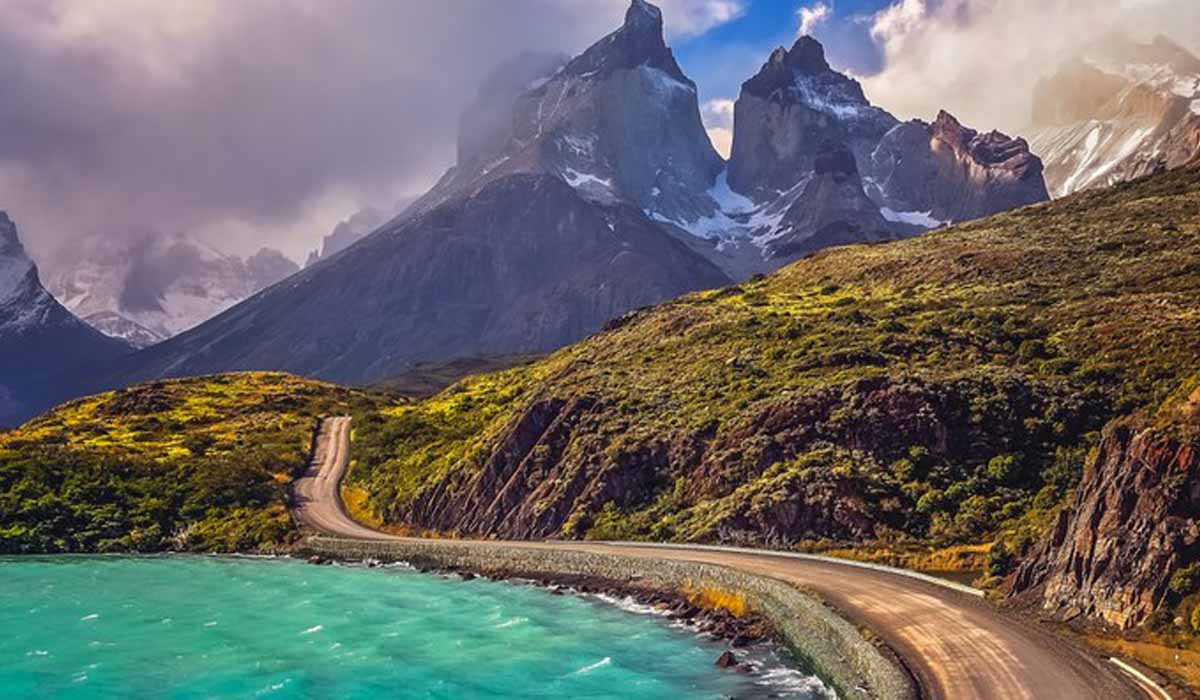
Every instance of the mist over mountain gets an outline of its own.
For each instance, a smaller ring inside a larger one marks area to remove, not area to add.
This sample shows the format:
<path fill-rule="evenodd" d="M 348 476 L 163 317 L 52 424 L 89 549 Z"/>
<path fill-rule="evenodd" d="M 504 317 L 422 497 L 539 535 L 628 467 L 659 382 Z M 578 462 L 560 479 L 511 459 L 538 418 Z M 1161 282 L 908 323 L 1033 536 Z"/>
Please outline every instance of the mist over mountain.
<path fill-rule="evenodd" d="M 55 271 L 48 276 L 47 287 L 68 309 L 105 334 L 123 339 L 140 348 L 151 345 L 196 326 L 255 293 L 295 273 L 300 267 L 277 250 L 263 248 L 245 260 L 185 236 L 146 235 L 134 240 L 96 236 L 80 242 L 56 259 Z"/>
<path fill-rule="evenodd" d="M 1148 43 L 1139 43 L 1118 35 L 1089 48 L 1039 83 L 1035 92 L 1031 127 L 1027 130 L 1034 150 L 1045 160 L 1047 181 L 1055 197 L 1084 189 L 1101 187 L 1185 164 L 1200 155 L 1200 58 L 1162 35 Z"/>

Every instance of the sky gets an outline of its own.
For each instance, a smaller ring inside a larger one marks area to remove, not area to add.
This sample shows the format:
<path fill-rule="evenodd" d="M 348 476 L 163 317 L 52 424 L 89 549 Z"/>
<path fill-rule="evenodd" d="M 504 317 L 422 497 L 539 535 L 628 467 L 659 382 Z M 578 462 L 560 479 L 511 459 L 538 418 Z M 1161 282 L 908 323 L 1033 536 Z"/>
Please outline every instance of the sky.
<path fill-rule="evenodd" d="M 457 117 L 490 67 L 524 49 L 578 52 L 619 24 L 628 0 L 287 0 L 279 3 L 232 0 L 5 0 L 0 3 L 0 206 L 18 222 L 24 240 L 42 266 L 68 265 L 84 236 L 120 240 L 152 232 L 192 235 L 242 256 L 267 244 L 300 261 L 337 222 L 366 206 L 384 207 L 429 186 L 453 161 Z M 823 41 L 833 66 L 859 78 L 871 100 L 902 118 L 931 118 L 944 107 L 973 127 L 1018 132 L 1028 118 L 1033 83 L 1065 59 L 1120 28 L 1144 39 L 1161 32 L 1200 54 L 1200 1 L 1179 0 L 661 0 L 669 38 L 683 68 L 699 86 L 703 116 L 718 150 L 726 150 L 736 93 L 776 46 L 791 44 L 803 32 Z"/>

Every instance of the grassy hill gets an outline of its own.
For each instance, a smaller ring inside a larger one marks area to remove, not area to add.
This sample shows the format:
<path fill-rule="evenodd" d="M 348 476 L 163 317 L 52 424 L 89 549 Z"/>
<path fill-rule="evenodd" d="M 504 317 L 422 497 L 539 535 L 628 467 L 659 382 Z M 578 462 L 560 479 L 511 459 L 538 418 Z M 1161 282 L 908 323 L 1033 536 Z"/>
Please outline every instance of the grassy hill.
<path fill-rule="evenodd" d="M 68 403 L 0 437 L 0 553 L 190 550 L 201 551 L 254 551 L 274 548 L 292 537 L 293 527 L 286 507 L 287 485 L 305 466 L 317 417 L 375 407 L 374 395 L 278 373 L 240 373 L 147 384 Z"/>
<path fill-rule="evenodd" d="M 383 520 L 436 530 L 515 537 L 615 537 L 810 545 L 950 545 L 1005 540 L 1009 549 L 1022 547 L 1061 505 L 1079 477 L 1086 454 L 1106 421 L 1161 402 L 1200 366 L 1200 172 L 1183 170 L 931 233 L 911 241 L 829 250 L 750 283 L 682 298 L 614 321 L 604 332 L 531 365 L 468 379 L 422 402 L 359 413 L 354 481 L 372 494 L 369 505 Z M 992 564 L 997 574 L 1007 567 L 1005 550 L 996 549 Z"/>

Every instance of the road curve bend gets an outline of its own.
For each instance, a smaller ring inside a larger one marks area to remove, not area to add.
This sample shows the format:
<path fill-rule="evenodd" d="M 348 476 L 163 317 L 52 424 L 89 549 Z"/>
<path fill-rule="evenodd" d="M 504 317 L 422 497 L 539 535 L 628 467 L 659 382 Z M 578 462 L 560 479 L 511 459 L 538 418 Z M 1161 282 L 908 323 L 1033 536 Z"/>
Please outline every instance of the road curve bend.
<path fill-rule="evenodd" d="M 894 572 L 866 569 L 847 563 L 792 558 L 781 553 L 680 546 L 656 547 L 630 543 L 504 542 L 505 546 L 599 552 L 636 557 L 692 561 L 727 566 L 790 583 L 818 595 L 854 624 L 869 629 L 893 649 L 917 679 L 923 697 L 932 700 L 1122 700 L 1160 697 L 1119 671 L 1117 666 L 1033 624 L 1001 611 L 978 597 Z M 349 463 L 350 418 L 326 418 L 319 433 L 312 463 L 294 488 L 294 515 L 303 526 L 336 537 L 378 540 L 406 539 L 364 527 L 348 516 L 340 497 L 340 484 Z M 479 541 L 479 547 L 495 546 L 495 542 Z"/>

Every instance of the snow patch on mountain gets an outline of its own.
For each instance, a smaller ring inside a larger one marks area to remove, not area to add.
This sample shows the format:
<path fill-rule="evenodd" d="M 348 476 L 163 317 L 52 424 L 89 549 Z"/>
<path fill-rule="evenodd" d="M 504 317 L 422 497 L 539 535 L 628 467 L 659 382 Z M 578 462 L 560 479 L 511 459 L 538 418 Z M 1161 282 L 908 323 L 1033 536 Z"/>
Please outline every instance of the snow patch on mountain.
<path fill-rule="evenodd" d="M 920 212 L 898 212 L 886 207 L 881 207 L 881 214 L 885 220 L 895 223 L 902 223 L 922 227 L 928 229 L 933 229 L 946 225 L 951 222 L 938 220 L 932 216 L 932 211 Z"/>

